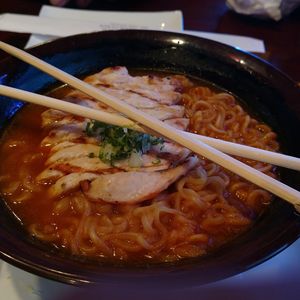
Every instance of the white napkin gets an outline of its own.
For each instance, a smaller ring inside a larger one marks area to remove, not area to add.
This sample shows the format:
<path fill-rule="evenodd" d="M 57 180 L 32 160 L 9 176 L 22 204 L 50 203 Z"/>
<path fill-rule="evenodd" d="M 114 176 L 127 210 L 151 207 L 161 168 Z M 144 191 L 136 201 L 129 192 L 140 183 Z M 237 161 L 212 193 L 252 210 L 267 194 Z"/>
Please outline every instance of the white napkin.
<path fill-rule="evenodd" d="M 111 29 L 149 29 L 182 32 L 183 17 L 181 11 L 149 12 L 109 12 L 62 8 L 44 5 L 41 10 L 39 16 L 35 16 L 11 14 L 4 14 L 0 15 L 0 30 L 19 32 L 33 33 L 28 42 L 26 48 L 60 37 L 76 34 Z M 194 31 L 184 31 L 185 33 L 210 39 L 220 42 L 248 51 L 260 53 L 264 53 L 265 49 L 263 41 L 254 38 L 224 34 L 213 33 Z"/>
<path fill-rule="evenodd" d="M 242 14 L 265 18 L 271 18 L 277 21 L 281 19 L 284 16 L 290 13 L 300 5 L 300 0 L 227 0 L 226 2 L 228 6 L 237 12 Z"/>

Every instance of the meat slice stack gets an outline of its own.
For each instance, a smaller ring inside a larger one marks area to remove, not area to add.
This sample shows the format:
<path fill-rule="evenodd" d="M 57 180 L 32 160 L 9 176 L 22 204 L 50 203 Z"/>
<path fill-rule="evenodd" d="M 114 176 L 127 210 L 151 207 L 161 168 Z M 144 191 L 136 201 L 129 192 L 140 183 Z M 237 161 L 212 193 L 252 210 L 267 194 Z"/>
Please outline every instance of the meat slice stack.
<path fill-rule="evenodd" d="M 58 197 L 80 188 L 92 201 L 104 201 L 112 203 L 136 203 L 150 199 L 165 189 L 179 178 L 183 176 L 197 164 L 197 157 L 190 157 L 190 152 L 186 149 L 169 141 L 165 141 L 162 145 L 152 146 L 149 152 L 141 155 L 139 166 L 132 165 L 129 158 L 117 161 L 112 164 L 101 161 L 98 156 L 101 142 L 100 138 L 87 136 L 85 132 L 86 125 L 89 120 L 52 109 L 48 109 L 42 115 L 42 126 L 48 130 L 48 135 L 41 141 L 41 146 L 49 149 L 47 159 L 45 163 L 45 169 L 37 176 L 37 180 L 52 183 L 49 189 L 50 196 Z M 184 130 L 188 127 L 189 121 L 185 116 L 184 106 L 180 103 L 183 90 L 191 85 L 188 79 L 183 76 L 173 75 L 165 77 L 155 76 L 131 76 L 125 67 L 109 67 L 98 73 L 87 77 L 85 81 L 150 115 L 178 129 Z M 65 95 L 64 99 L 77 104 L 116 114 L 117 112 L 79 91 L 73 90 Z"/>

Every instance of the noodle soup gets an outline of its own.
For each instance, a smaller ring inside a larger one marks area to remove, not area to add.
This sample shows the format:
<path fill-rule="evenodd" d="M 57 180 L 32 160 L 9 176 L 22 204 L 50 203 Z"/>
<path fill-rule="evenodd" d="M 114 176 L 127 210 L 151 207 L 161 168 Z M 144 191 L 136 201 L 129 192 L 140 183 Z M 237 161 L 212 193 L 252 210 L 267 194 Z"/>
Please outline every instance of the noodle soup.
<path fill-rule="evenodd" d="M 202 157 L 197 157 L 184 148 L 169 141 L 142 135 L 120 128 L 111 127 L 65 113 L 28 104 L 16 116 L 2 138 L 0 153 L 2 160 L 0 168 L 0 190 L 2 196 L 27 229 L 30 235 L 75 255 L 96 259 L 100 258 L 139 262 L 149 261 L 164 262 L 205 255 L 247 230 L 271 201 L 271 194 Z M 275 133 L 266 125 L 254 119 L 243 109 L 232 95 L 192 81 L 181 75 L 155 75 L 131 76 L 123 66 L 106 69 L 85 79 L 89 83 L 150 114 L 176 128 L 276 152 L 279 148 Z M 66 88 L 52 94 L 77 104 L 113 113 L 117 113 L 78 91 Z M 259 162 L 241 159 L 246 163 L 274 178 L 276 174 L 273 166 Z"/>

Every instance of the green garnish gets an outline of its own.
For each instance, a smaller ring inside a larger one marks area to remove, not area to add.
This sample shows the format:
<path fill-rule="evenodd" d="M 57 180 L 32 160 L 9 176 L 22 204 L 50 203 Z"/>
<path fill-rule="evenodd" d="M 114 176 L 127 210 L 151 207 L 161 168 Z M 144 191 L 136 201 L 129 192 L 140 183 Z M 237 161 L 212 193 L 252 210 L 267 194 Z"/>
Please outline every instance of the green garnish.
<path fill-rule="evenodd" d="M 153 165 L 157 165 L 161 163 L 161 160 L 158 158 L 152 161 L 152 163 Z"/>
<path fill-rule="evenodd" d="M 112 125 L 107 124 L 97 121 L 92 121 L 87 123 L 85 131 L 88 136 L 100 137 L 100 146 L 99 157 L 102 161 L 111 163 L 112 165 L 114 161 L 125 159 L 131 156 L 132 153 L 146 154 L 150 150 L 151 146 L 161 144 L 165 141 L 161 138 L 154 137 L 148 134 L 138 132 L 130 129 Z"/>

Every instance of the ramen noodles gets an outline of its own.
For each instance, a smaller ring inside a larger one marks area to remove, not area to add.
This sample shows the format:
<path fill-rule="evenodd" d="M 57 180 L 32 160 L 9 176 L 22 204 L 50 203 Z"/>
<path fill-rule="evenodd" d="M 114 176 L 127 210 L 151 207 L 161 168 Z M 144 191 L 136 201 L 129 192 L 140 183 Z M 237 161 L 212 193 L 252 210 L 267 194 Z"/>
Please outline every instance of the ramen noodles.
<path fill-rule="evenodd" d="M 205 255 L 244 232 L 271 201 L 271 194 L 212 162 L 196 155 L 171 141 L 90 120 L 52 109 L 27 104 L 15 117 L 3 135 L 1 145 L 0 187 L 1 195 L 32 236 L 75 255 L 97 259 L 102 258 L 129 261 L 149 261 L 164 262 Z M 232 95 L 198 82 L 194 82 L 181 75 L 130 75 L 125 67 L 111 67 L 88 77 L 85 81 L 131 105 L 176 128 L 212 137 L 273 151 L 279 148 L 275 133 L 266 125 L 252 118 L 240 105 Z M 114 110 L 76 90 L 66 88 L 52 94 L 70 102 L 115 114 Z M 237 158 L 270 176 L 277 177 L 272 165 L 245 159 Z"/>

